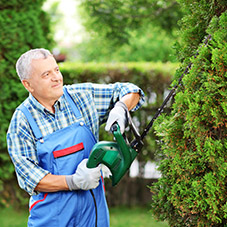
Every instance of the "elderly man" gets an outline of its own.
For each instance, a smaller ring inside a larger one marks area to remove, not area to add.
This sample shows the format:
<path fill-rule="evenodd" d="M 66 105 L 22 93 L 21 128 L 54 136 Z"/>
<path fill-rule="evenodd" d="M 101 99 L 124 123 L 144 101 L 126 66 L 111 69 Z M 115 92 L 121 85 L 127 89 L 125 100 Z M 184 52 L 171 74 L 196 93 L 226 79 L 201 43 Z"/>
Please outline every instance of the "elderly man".
<path fill-rule="evenodd" d="M 87 83 L 63 86 L 63 78 L 55 59 L 49 51 L 44 49 L 33 49 L 21 55 L 16 64 L 16 69 L 22 83 L 29 93 L 29 97 L 17 108 L 11 120 L 7 135 L 8 150 L 14 165 L 20 187 L 31 195 L 29 207 L 30 213 L 27 226 L 78 226 L 85 227 L 98 226 L 102 227 L 109 226 L 109 216 L 103 188 L 103 180 L 100 166 L 90 169 L 86 167 L 87 159 L 93 146 L 98 141 L 99 126 L 107 120 L 106 128 L 108 132 L 114 122 L 118 122 L 122 133 L 127 123 L 127 110 L 137 110 L 143 101 L 143 92 L 135 85 L 128 83 L 118 83 L 106 85 Z"/>

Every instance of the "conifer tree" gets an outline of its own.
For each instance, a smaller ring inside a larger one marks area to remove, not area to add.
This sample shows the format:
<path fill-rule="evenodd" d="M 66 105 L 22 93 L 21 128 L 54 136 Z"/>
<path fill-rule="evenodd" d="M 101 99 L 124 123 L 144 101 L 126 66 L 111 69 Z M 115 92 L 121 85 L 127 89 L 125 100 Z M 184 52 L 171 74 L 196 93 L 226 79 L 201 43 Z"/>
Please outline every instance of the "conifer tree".
<path fill-rule="evenodd" d="M 162 174 L 158 182 L 150 188 L 153 194 L 152 209 L 155 216 L 160 220 L 167 220 L 171 226 L 225 226 L 227 223 L 227 146 L 227 75 L 226 71 L 227 65 L 227 18 L 226 5 L 225 1 L 200 1 L 192 0 L 180 1 L 181 5 L 189 12 L 181 21 L 181 31 L 182 43 L 178 47 L 179 58 L 182 62 L 181 68 L 176 73 L 176 80 L 191 60 L 192 66 L 188 74 L 184 77 L 181 88 L 177 92 L 170 116 L 163 115 L 157 120 L 155 125 L 156 133 L 160 136 L 161 146 L 161 150 L 159 154 L 161 160 L 159 168 Z M 212 37 L 207 46 L 201 45 L 202 42 L 209 33 Z M 198 48 L 199 55 L 196 58 L 192 57 Z"/>

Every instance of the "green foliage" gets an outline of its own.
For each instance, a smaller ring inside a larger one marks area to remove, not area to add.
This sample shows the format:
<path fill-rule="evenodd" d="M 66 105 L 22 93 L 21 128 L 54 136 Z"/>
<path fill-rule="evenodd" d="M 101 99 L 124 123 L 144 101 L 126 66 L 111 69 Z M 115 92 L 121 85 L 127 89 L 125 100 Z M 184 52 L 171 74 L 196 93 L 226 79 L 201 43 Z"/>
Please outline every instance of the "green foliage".
<path fill-rule="evenodd" d="M 186 15 L 178 22 L 181 28 L 180 32 L 181 42 L 180 44 L 176 45 L 179 60 L 181 61 L 195 54 L 199 44 L 203 39 L 206 34 L 206 30 L 211 20 L 215 16 L 220 16 L 220 14 L 226 10 L 226 0 L 220 0 L 214 1 L 210 0 L 208 1 L 204 0 L 200 1 L 190 0 L 177 0 L 181 6 Z"/>
<path fill-rule="evenodd" d="M 177 93 L 171 114 L 168 116 L 164 115 L 159 118 L 155 125 L 156 133 L 161 138 L 162 150 L 159 155 L 162 158 L 159 169 L 162 174 L 162 178 L 150 188 L 154 194 L 153 196 L 152 211 L 159 220 L 167 220 L 171 226 L 223 226 L 227 224 L 227 196 L 226 192 L 227 180 L 226 176 L 227 168 L 227 77 L 226 69 L 227 63 L 226 55 L 227 49 L 227 14 L 225 10 L 226 4 L 222 1 L 179 1 L 191 13 L 182 19 L 182 44 L 179 50 L 181 59 L 185 59 L 181 67 L 183 69 L 190 59 L 193 64 L 189 74 L 183 78 L 183 87 Z M 203 36 L 208 33 L 212 35 L 212 39 L 209 43 L 207 47 L 203 46 L 199 48 L 199 54 L 197 58 L 190 57 L 196 50 Z M 182 70 L 178 70 L 176 76 L 177 78 Z"/>
<path fill-rule="evenodd" d="M 134 61 L 157 61 L 168 62 L 166 61 L 176 62 L 176 56 L 172 47 L 174 43 L 178 38 L 177 33 L 178 26 L 177 22 L 183 15 L 178 3 L 174 0 L 169 1 L 151 0 L 122 1 L 120 0 L 107 0 L 101 1 L 81 0 L 80 11 L 83 24 L 89 33 L 86 40 L 76 46 L 78 59 L 86 62 L 90 61 L 103 62 L 117 62 L 121 61 L 125 62 Z"/>
<path fill-rule="evenodd" d="M 21 84 L 15 70 L 15 63 L 19 56 L 24 52 L 32 48 L 42 47 L 49 48 L 52 39 L 49 34 L 48 17 L 41 9 L 44 0 L 33 1 L 31 0 L 2 0 L 0 3 L 0 35 L 1 39 L 0 46 L 0 88 L 1 92 L 0 101 L 0 161 L 0 193 L 3 189 L 3 181 L 8 180 L 14 177 L 13 172 L 13 167 L 9 158 L 6 146 L 6 134 L 10 120 L 15 109 L 28 94 Z"/>
<path fill-rule="evenodd" d="M 119 46 L 111 45 L 110 41 L 105 39 L 99 35 L 92 35 L 92 37 L 76 46 L 76 49 L 79 53 L 81 61 L 90 62 L 90 61 L 101 62 L 114 62 L 147 61 L 153 61 L 151 62 L 160 61 L 165 62 L 169 61 L 174 62 L 176 61 L 176 57 L 174 55 L 174 51 L 172 47 L 175 40 L 172 36 L 169 36 L 167 32 L 160 28 L 149 25 L 146 25 L 138 29 L 129 33 L 129 38 L 128 43 L 123 44 Z"/>
<path fill-rule="evenodd" d="M 136 30 L 143 25 L 152 23 L 159 26 L 171 34 L 173 30 L 177 27 L 177 22 L 182 15 L 182 13 L 179 6 L 175 0 L 166 1 L 158 0 L 138 0 L 134 1 L 108 0 L 99 1 L 97 0 L 83 0 L 81 9 L 83 17 L 85 22 L 85 26 L 91 30 L 97 32 L 104 37 L 105 37 L 110 41 L 120 44 L 127 42 L 129 37 L 129 31 Z"/>
<path fill-rule="evenodd" d="M 64 83 L 81 82 L 88 82 L 86 81 L 104 83 L 122 81 L 128 81 L 135 82 L 140 86 L 151 87 L 151 90 L 157 91 L 161 83 L 158 82 L 159 79 L 164 80 L 161 82 L 166 83 L 170 82 L 171 76 L 174 72 L 179 63 L 172 63 L 150 62 L 132 62 L 110 63 L 100 63 L 90 62 L 86 63 L 74 62 L 65 62 L 59 64 L 62 73 L 64 77 Z"/>

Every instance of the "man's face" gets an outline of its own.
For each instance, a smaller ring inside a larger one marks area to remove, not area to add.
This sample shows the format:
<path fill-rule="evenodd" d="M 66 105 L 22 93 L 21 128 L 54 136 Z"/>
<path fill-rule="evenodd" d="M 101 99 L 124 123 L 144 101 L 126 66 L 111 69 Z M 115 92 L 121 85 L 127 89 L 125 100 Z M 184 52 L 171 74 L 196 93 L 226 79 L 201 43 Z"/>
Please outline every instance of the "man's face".
<path fill-rule="evenodd" d="M 30 78 L 23 81 L 22 82 L 29 92 L 43 105 L 47 108 L 54 104 L 63 94 L 63 79 L 62 75 L 59 70 L 59 68 L 55 60 L 52 56 L 49 56 L 45 59 L 36 59 L 32 60 L 31 67 L 31 73 Z"/>

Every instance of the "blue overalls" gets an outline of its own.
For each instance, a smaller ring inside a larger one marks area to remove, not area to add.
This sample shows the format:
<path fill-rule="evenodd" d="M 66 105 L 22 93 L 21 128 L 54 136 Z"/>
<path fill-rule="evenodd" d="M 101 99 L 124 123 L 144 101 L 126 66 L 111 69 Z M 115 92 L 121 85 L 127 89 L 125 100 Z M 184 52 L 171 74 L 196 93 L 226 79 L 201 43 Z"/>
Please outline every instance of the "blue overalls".
<path fill-rule="evenodd" d="M 72 191 L 62 191 L 50 193 L 41 192 L 37 195 L 31 196 L 29 205 L 30 207 L 30 215 L 28 221 L 28 226 L 53 227 L 51 226 L 64 227 L 68 226 L 95 227 L 95 222 L 100 227 L 104 227 L 109 226 L 109 215 L 105 197 L 102 179 L 100 179 L 100 183 L 97 188 L 89 191 L 80 190 Z M 64 89 L 64 94 L 72 109 L 76 117 L 79 121 L 67 127 L 43 137 L 29 110 L 23 105 L 20 107 L 27 119 L 37 140 L 37 152 L 39 164 L 38 165 L 56 175 L 69 175 L 74 174 L 79 163 L 84 159 L 89 157 L 89 154 L 96 140 L 92 133 L 85 124 L 77 107 L 65 88 Z"/>

